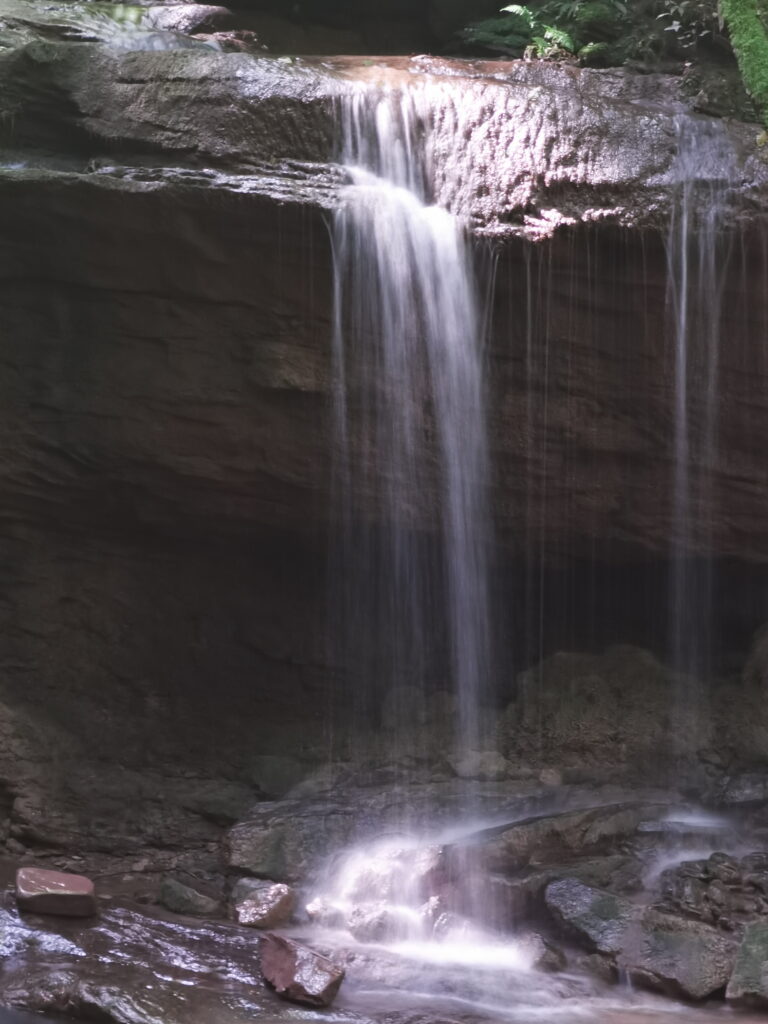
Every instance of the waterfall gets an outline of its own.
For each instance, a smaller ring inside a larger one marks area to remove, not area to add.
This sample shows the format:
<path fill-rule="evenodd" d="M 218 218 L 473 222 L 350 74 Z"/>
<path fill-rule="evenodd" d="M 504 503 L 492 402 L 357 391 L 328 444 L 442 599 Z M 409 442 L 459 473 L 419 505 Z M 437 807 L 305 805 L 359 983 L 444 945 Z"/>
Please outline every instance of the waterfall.
<path fill-rule="evenodd" d="M 347 671 L 353 678 L 353 702 L 368 721 L 385 700 L 396 735 L 405 735 L 413 722 L 424 717 L 429 690 L 449 679 L 455 700 L 457 750 L 475 749 L 482 741 L 479 707 L 490 676 L 487 548 L 490 534 L 486 492 L 488 475 L 481 328 L 471 256 L 459 219 L 430 202 L 431 169 L 425 141 L 429 136 L 429 87 L 415 85 L 398 89 L 361 89 L 342 101 L 343 162 L 350 178 L 333 226 L 335 262 L 335 400 L 337 505 L 342 526 L 336 563 L 338 612 L 344 625 Z"/>
<path fill-rule="evenodd" d="M 712 480 L 717 454 L 721 306 L 730 239 L 726 227 L 728 187 L 735 173 L 735 158 L 722 124 L 682 115 L 678 120 L 677 197 L 670 223 L 668 243 L 668 308 L 674 355 L 674 418 L 673 509 L 670 599 L 672 661 L 682 676 L 678 702 L 686 704 L 703 696 L 691 690 L 693 677 L 707 677 L 710 667 L 706 649 L 712 625 Z"/>

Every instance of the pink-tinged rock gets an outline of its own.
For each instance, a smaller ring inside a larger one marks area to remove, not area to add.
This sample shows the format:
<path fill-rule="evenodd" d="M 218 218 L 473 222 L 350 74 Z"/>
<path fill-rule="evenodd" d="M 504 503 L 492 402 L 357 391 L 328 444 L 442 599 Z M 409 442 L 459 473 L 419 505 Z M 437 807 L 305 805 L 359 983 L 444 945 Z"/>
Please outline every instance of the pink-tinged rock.
<path fill-rule="evenodd" d="M 260 947 L 262 972 L 265 980 L 281 997 L 289 1001 L 315 1007 L 329 1007 L 338 992 L 346 973 L 328 958 L 293 940 L 273 933 L 268 933 L 261 938 Z"/>
<path fill-rule="evenodd" d="M 233 897 L 235 915 L 239 923 L 246 926 L 265 929 L 275 928 L 288 923 L 294 912 L 297 900 L 295 891 L 284 884 L 244 879 L 234 888 Z"/>
<path fill-rule="evenodd" d="M 25 867 L 18 870 L 16 876 L 16 899 L 20 909 L 31 913 L 78 917 L 88 917 L 98 913 L 93 881 L 83 876 L 30 867 Z"/>

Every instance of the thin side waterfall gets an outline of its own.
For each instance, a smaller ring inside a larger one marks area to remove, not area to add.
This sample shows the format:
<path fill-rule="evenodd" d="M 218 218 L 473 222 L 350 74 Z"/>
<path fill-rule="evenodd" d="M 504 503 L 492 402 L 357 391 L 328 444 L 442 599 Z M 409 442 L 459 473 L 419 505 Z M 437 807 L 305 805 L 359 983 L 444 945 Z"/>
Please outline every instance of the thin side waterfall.
<path fill-rule="evenodd" d="M 681 677 L 677 701 L 681 712 L 704 699 L 693 680 L 706 678 L 711 670 L 707 649 L 711 629 L 713 587 L 711 549 L 712 480 L 717 458 L 720 344 L 722 295 L 729 252 L 729 236 L 726 223 L 728 186 L 734 175 L 734 157 L 722 125 L 686 116 L 678 120 L 678 195 L 670 225 L 668 244 L 668 308 L 674 348 L 674 432 L 673 517 L 670 594 L 671 658 Z"/>
<path fill-rule="evenodd" d="M 335 415 L 338 459 L 337 492 L 343 530 L 340 540 L 340 616 L 345 626 L 347 671 L 353 675 L 357 707 L 369 721 L 384 703 L 395 733 L 405 735 L 415 720 L 424 717 L 430 689 L 450 690 L 455 699 L 457 751 L 476 749 L 482 740 L 479 707 L 490 676 L 487 548 L 490 532 L 486 495 L 488 472 L 481 329 L 471 257 L 461 224 L 450 212 L 430 204 L 430 168 L 422 140 L 428 136 L 429 100 L 426 90 L 415 87 L 395 90 L 363 90 L 344 100 L 342 111 L 343 160 L 351 180 L 335 219 Z"/>

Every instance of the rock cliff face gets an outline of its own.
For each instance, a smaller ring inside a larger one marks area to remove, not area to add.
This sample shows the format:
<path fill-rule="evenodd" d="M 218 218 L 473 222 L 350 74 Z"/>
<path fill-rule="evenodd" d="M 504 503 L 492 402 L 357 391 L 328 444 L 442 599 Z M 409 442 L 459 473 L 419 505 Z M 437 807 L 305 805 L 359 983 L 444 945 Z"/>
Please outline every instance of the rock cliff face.
<path fill-rule="evenodd" d="M 0 58 L 0 450 L 2 719 L 7 738 L 0 765 L 8 836 L 52 848 L 80 843 L 126 854 L 147 843 L 175 857 L 181 839 L 203 851 L 265 785 L 259 756 L 289 753 L 311 765 L 324 756 L 323 712 L 336 680 L 323 621 L 325 543 L 329 525 L 331 258 L 328 223 L 345 178 L 337 163 L 337 99 L 358 88 L 413 86 L 431 126 L 436 199 L 464 217 L 475 236 L 481 271 L 494 267 L 489 410 L 499 536 L 511 553 L 536 550 L 552 568 L 583 555 L 611 564 L 667 558 L 672 517 L 672 362 L 665 325 L 667 225 L 679 183 L 676 161 L 677 123 L 685 113 L 675 81 L 525 64 L 456 64 L 434 61 L 282 60 L 196 48 L 118 53 L 99 44 L 67 41 L 67 27 L 49 23 L 30 41 L 31 8 L 19 2 L 6 11 Z M 768 557 L 763 439 L 768 433 L 766 250 L 760 219 L 768 208 L 768 169 L 749 125 L 723 124 L 724 163 L 702 168 L 702 178 L 729 177 L 733 249 L 724 288 L 717 460 L 691 543 L 720 557 L 762 564 Z M 435 497 L 426 494 L 419 525 L 432 523 Z"/>
<path fill-rule="evenodd" d="M 495 274 L 490 416 L 497 478 L 495 501 L 501 531 L 514 546 L 532 523 L 548 548 L 581 553 L 606 542 L 666 555 L 670 537 L 674 366 L 665 318 L 667 271 L 664 237 L 681 178 L 677 160 L 678 122 L 685 115 L 673 81 L 527 64 L 447 64 L 426 59 L 371 66 L 369 61 L 302 62 L 191 50 L 116 55 L 96 44 L 35 43 L 6 51 L 0 59 L 7 167 L 2 174 L 0 280 L 10 373 L 3 382 L 5 431 L 26 441 L 6 444 L 6 505 L 67 504 L 64 520 L 110 517 L 224 535 L 278 526 L 318 533 L 327 521 L 330 283 L 327 213 L 338 200 L 343 174 L 336 164 L 338 98 L 354 89 L 410 85 L 428 126 L 437 200 L 461 215 L 494 252 Z M 700 509 L 702 529 L 718 555 L 764 560 L 768 552 L 761 499 L 764 481 L 759 442 L 765 431 L 763 325 L 764 235 L 758 219 L 768 199 L 768 169 L 749 126 L 724 123 L 718 150 L 702 154 L 701 180 L 731 180 L 726 213 L 736 233 L 724 287 L 718 438 L 710 507 Z M 425 495 L 424 522 L 433 520 L 432 496 Z"/>

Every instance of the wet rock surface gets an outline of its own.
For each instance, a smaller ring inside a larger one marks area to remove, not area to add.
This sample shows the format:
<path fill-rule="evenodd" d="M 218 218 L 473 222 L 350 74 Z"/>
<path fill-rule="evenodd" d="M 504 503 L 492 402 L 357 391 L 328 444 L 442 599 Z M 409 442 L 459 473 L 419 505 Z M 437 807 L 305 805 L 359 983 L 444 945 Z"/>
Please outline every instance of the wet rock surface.
<path fill-rule="evenodd" d="M 274 1004 L 274 998 L 265 988 L 260 974 L 257 941 L 251 932 L 217 924 L 182 924 L 176 919 L 137 911 L 128 907 L 103 907 L 96 924 L 54 923 L 52 918 L 18 917 L 6 901 L 0 913 L 0 928 L 6 960 L 0 984 L 0 1005 L 51 1013 L 66 1013 L 88 1017 L 98 1013 L 120 1024 L 180 1024 L 184 1021 L 245 1021 Z M 190 984 L 196 987 L 195 1000 L 188 1000 Z"/>
<path fill-rule="evenodd" d="M 209 916 L 219 914 L 221 910 L 220 902 L 211 896 L 201 892 L 196 888 L 173 877 L 168 877 L 163 880 L 160 891 L 160 901 L 168 909 L 179 914 L 197 916 Z"/>
<path fill-rule="evenodd" d="M 241 879 L 233 888 L 231 899 L 233 910 L 238 923 L 251 927 L 266 929 L 276 928 L 289 922 L 297 906 L 297 894 L 289 886 L 264 880 L 248 879 Z"/>
<path fill-rule="evenodd" d="M 596 952 L 608 954 L 619 954 L 624 948 L 628 933 L 632 930 L 638 916 L 637 905 L 607 892 L 594 889 L 572 879 L 565 879 L 550 884 L 546 891 L 546 903 L 548 908 L 563 925 L 585 939 Z"/>
<path fill-rule="evenodd" d="M 705 924 L 650 911 L 640 904 L 620 898 L 611 893 L 590 888 L 572 880 L 564 880 L 550 884 L 546 894 L 547 906 L 569 933 L 577 935 L 593 951 L 615 958 L 615 965 L 636 981 L 677 997 L 702 1000 L 724 989 L 734 969 L 736 946 L 732 938 Z"/>
<path fill-rule="evenodd" d="M 539 866 L 566 861 L 570 858 L 583 857 L 614 853 L 630 838 L 635 836 L 643 822 L 666 811 L 665 805 L 642 804 L 638 803 L 592 808 L 567 812 L 560 815 L 545 815 L 513 824 L 506 828 L 502 826 L 470 838 L 465 849 L 469 857 L 477 849 L 486 869 L 492 871 L 516 871 L 528 866 Z M 457 848 L 456 855 L 461 856 L 462 848 Z"/>
<path fill-rule="evenodd" d="M 299 942 L 277 934 L 267 934 L 260 939 L 262 969 L 265 979 L 281 997 L 289 1001 L 316 1007 L 329 1007 L 337 995 L 345 976 L 344 971 L 330 960 Z"/>
<path fill-rule="evenodd" d="M 87 877 L 31 867 L 18 869 L 16 876 L 16 899 L 19 909 L 33 914 L 48 914 L 69 917 L 91 917 L 98 911 L 93 882 Z"/>
<path fill-rule="evenodd" d="M 659 903 L 660 907 L 715 925 L 726 931 L 741 932 L 749 922 L 761 917 L 768 917 L 768 853 L 760 852 L 738 858 L 717 852 L 705 860 L 689 861 L 663 872 L 660 881 L 661 893 Z"/>
<path fill-rule="evenodd" d="M 621 952 L 619 962 L 636 980 L 650 985 L 672 996 L 686 999 L 703 1000 L 717 993 L 722 993 L 734 969 L 736 950 L 731 938 L 706 925 L 659 915 L 647 914 L 643 917 L 639 931 Z"/>
<path fill-rule="evenodd" d="M 464 862 L 483 860 L 485 869 L 492 870 L 497 861 L 516 868 L 540 856 L 539 864 L 553 861 L 566 847 L 575 856 L 599 849 L 609 849 L 637 829 L 639 822 L 660 806 L 649 803 L 574 811 L 557 818 L 544 813 L 554 807 L 588 803 L 596 791 L 609 797 L 621 789 L 565 787 L 555 790 L 537 781 L 478 782 L 472 785 L 453 779 L 397 787 L 374 785 L 367 788 L 344 787 L 330 779 L 323 790 L 308 796 L 294 796 L 283 801 L 258 803 L 227 835 L 228 863 L 231 869 L 288 882 L 307 877 L 326 857 L 354 843 L 385 835 L 388 828 L 396 829 L 403 820 L 429 820 L 436 829 L 454 823 L 458 809 L 470 798 L 480 814 L 521 819 L 539 811 L 540 818 L 511 825 L 507 830 L 512 837 L 526 836 L 519 841 L 526 855 L 506 857 L 504 849 L 505 826 L 482 832 L 447 848 L 448 861 L 455 860 L 458 870 Z M 422 869 L 426 875 L 444 870 L 428 860 Z"/>
<path fill-rule="evenodd" d="M 747 1006 L 768 1007 L 768 919 L 748 925 L 744 933 L 738 951 L 733 972 L 728 983 L 726 999 L 736 1005 Z"/>

